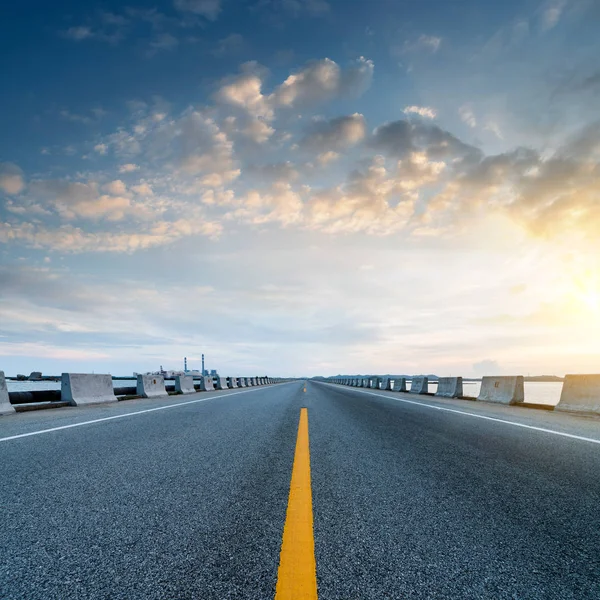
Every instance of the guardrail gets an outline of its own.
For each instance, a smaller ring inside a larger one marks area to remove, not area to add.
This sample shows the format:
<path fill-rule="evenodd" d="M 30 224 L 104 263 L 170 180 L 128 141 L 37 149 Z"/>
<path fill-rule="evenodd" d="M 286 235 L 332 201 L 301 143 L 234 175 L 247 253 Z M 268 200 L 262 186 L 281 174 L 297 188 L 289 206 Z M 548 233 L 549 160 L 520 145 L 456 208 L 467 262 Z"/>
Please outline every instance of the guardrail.
<path fill-rule="evenodd" d="M 431 380 L 438 383 L 437 393 L 428 392 L 429 377 L 421 376 L 412 376 L 410 389 L 406 389 L 406 377 L 382 377 L 373 375 L 365 376 L 326 378 L 322 381 L 341 385 L 440 397 L 491 402 L 536 409 L 564 411 L 596 415 L 600 415 L 600 374 L 581 375 L 577 374 L 565 375 L 560 399 L 557 405 L 534 403 L 526 403 L 523 376 L 483 376 L 478 398 L 463 396 L 463 377 L 442 377 Z"/>
<path fill-rule="evenodd" d="M 145 397 L 155 397 L 180 394 L 186 394 L 215 389 L 212 376 L 206 376 L 194 379 L 190 376 L 179 376 L 169 382 L 159 375 L 146 376 L 139 374 L 136 386 L 114 387 L 113 381 L 125 379 L 121 377 L 115 378 L 109 375 L 63 373 L 61 379 L 61 390 L 8 391 L 4 372 L 0 370 L 0 415 L 42 408 L 56 408 L 64 406 L 76 406 Z M 291 381 L 290 379 L 266 377 L 224 377 L 219 379 L 219 389 L 233 389 L 240 387 L 239 383 L 243 380 L 244 387 L 262 386 Z"/>

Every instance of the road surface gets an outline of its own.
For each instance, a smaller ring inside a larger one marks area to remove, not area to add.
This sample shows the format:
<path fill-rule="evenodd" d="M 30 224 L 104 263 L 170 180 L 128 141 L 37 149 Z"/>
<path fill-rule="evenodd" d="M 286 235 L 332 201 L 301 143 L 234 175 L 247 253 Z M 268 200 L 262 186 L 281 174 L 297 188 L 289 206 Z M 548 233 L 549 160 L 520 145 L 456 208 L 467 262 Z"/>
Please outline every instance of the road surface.
<path fill-rule="evenodd" d="M 12 415 L 0 418 L 0 599 L 138 599 L 269 599 L 274 597 L 301 407 L 307 407 L 318 593 L 319 599 L 569 599 L 600 598 L 600 420 L 503 406 L 352 388 L 308 381 L 288 383 L 246 390 L 235 390 Z"/>

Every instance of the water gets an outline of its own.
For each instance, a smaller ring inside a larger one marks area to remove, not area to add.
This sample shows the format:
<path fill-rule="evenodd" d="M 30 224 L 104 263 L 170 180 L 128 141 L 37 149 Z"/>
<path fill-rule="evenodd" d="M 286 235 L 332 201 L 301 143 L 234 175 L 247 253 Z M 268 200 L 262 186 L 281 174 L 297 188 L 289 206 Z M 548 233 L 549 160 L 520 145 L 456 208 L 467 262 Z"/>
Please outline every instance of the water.
<path fill-rule="evenodd" d="M 524 390 L 525 402 L 530 403 L 555 405 L 559 402 L 562 389 L 562 382 L 524 382 Z M 465 396 L 476 397 L 480 394 L 481 381 L 470 382 L 463 382 L 463 393 Z M 437 382 L 430 382 L 428 388 L 428 392 L 435 393 L 437 390 Z M 409 384 L 406 388 L 410 389 Z"/>
<path fill-rule="evenodd" d="M 524 387 L 525 397 L 525 401 L 529 403 L 534 403 L 555 405 L 559 403 L 562 387 L 562 382 L 525 382 Z M 60 390 L 61 385 L 60 381 L 56 382 L 42 381 L 38 382 L 26 381 L 17 381 L 7 380 L 8 391 L 58 390 Z M 478 397 L 482 382 L 467 382 L 463 382 L 463 391 L 465 396 Z M 136 379 L 128 380 L 113 380 L 113 388 L 136 386 Z M 432 393 L 437 392 L 437 382 L 430 382 L 428 390 Z M 407 383 L 407 388 L 410 389 L 410 379 Z"/>
<path fill-rule="evenodd" d="M 61 381 L 20 381 L 6 380 L 7 386 L 9 392 L 47 390 L 61 390 Z M 113 380 L 113 387 L 115 388 L 136 386 L 138 380 L 134 379 L 129 379 L 127 380 Z"/>

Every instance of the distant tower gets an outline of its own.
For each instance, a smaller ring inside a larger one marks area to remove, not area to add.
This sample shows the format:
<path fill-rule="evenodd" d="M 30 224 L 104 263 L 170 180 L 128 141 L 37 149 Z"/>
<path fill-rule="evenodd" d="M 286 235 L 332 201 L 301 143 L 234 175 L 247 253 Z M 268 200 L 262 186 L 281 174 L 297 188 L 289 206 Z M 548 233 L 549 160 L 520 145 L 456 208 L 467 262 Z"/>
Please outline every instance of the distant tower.
<path fill-rule="evenodd" d="M 205 375 L 205 367 L 204 354 L 202 354 L 202 375 Z"/>
<path fill-rule="evenodd" d="M 187 363 L 187 357 L 184 357 L 184 372 L 188 373 L 187 372 L 188 370 Z"/>

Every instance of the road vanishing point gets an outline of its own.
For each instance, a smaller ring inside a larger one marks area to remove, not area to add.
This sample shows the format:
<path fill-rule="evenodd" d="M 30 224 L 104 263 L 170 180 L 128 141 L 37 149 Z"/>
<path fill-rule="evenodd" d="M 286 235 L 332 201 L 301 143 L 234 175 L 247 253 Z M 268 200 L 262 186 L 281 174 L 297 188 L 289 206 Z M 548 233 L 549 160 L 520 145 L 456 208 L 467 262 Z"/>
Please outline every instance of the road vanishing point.
<path fill-rule="evenodd" d="M 600 419 L 543 411 L 525 411 L 515 407 L 359 389 L 308 380 L 241 390 L 228 390 L 14 415 L 0 418 L 0 597 L 4 600 L 133 599 L 344 599 L 600 599 Z"/>

